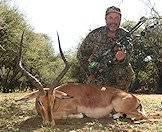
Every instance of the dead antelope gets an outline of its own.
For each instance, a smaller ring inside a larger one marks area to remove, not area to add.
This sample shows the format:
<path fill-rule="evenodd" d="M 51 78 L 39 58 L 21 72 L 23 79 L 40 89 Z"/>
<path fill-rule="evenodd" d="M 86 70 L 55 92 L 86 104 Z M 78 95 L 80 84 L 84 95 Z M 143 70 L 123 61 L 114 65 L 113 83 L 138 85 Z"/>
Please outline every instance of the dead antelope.
<path fill-rule="evenodd" d="M 124 114 L 125 114 L 138 120 L 146 118 L 145 114 L 144 114 L 142 106 L 139 99 L 137 98 L 133 95 L 123 91 L 110 86 L 102 86 L 86 84 L 71 83 L 65 84 L 58 86 L 60 81 L 69 68 L 69 65 L 64 56 L 61 49 L 59 37 L 58 35 L 59 50 L 60 49 L 61 56 L 65 63 L 65 67 L 63 70 L 53 82 L 52 87 L 50 88 L 43 88 L 42 84 L 34 77 L 22 67 L 21 61 L 21 57 L 20 57 L 19 66 L 23 72 L 35 82 L 39 85 L 39 91 L 34 92 L 23 98 L 20 100 L 28 100 L 32 98 L 36 98 L 36 107 L 37 111 L 41 116 L 43 120 L 43 122 L 51 122 L 52 126 L 56 125 L 55 124 L 55 119 L 78 118 L 82 118 L 84 113 L 87 117 L 96 118 L 100 118 L 106 116 L 112 112 L 114 109 L 117 113 Z M 22 46 L 22 40 L 21 42 L 21 48 Z M 20 55 L 21 55 L 21 49 L 20 51 Z"/>

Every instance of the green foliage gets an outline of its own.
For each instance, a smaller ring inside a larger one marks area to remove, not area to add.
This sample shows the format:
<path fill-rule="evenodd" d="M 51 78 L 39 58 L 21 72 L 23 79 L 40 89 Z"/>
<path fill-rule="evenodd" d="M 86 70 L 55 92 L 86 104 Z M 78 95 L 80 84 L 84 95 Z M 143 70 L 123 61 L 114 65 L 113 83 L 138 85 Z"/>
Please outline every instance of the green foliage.
<path fill-rule="evenodd" d="M 140 82 L 144 82 L 146 83 L 145 90 L 145 91 L 149 91 L 147 92 L 152 93 L 157 92 L 157 79 L 156 81 L 157 73 L 157 68 L 155 64 L 156 63 L 150 62 L 144 67 L 144 69 L 140 71 L 139 71 L 138 75 L 138 79 L 142 81 Z"/>
<path fill-rule="evenodd" d="M 69 57 L 68 59 L 69 63 L 70 61 L 71 67 L 69 71 L 68 74 L 69 79 L 75 82 L 82 83 L 83 83 L 86 77 L 85 73 L 84 73 L 79 65 L 79 64 L 76 58 L 76 52 L 75 52 L 69 56 L 67 57 Z"/>
<path fill-rule="evenodd" d="M 136 23 L 135 21 L 130 21 L 129 20 L 125 21 L 123 24 L 122 22 L 122 27 L 128 30 L 128 31 L 137 24 Z"/>
<path fill-rule="evenodd" d="M 52 47 L 52 43 L 50 38 L 46 34 L 38 33 L 34 33 L 32 29 L 24 19 L 24 16 L 18 12 L 18 10 L 9 6 L 5 2 L 1 2 L 0 5 L 0 91 L 5 92 L 10 92 L 18 90 L 22 90 L 34 87 L 30 80 L 24 76 L 16 66 L 16 62 L 19 50 L 19 45 L 21 37 L 23 31 L 25 31 L 25 35 L 23 41 L 23 61 L 24 67 L 36 77 L 45 85 L 51 84 L 52 82 L 62 70 L 64 68 L 64 64 L 62 60 L 58 55 L 54 54 L 54 50 Z M 140 83 L 145 82 L 146 86 L 146 90 L 150 92 L 156 92 L 159 86 L 162 75 L 162 61 L 160 61 L 160 54 L 162 59 L 162 34 L 161 19 L 155 19 L 159 24 L 151 26 L 152 21 L 148 21 L 145 28 L 141 28 L 137 30 L 133 36 L 134 53 L 133 53 L 131 62 L 135 71 L 136 79 L 136 83 L 139 83 L 137 89 L 140 88 Z M 71 65 L 70 69 L 67 73 L 62 80 L 62 83 L 74 81 L 75 82 L 84 82 L 86 75 L 81 69 L 77 61 L 76 56 L 76 52 L 69 51 L 65 54 L 67 59 Z M 121 25 L 128 30 L 129 30 L 134 26 L 136 22 L 132 21 L 126 21 Z M 141 31 L 144 36 L 141 36 Z M 146 58 L 152 58 L 147 60 Z"/>
<path fill-rule="evenodd" d="M 17 54 L 19 45 L 18 47 L 18 45 L 20 41 L 20 37 L 23 31 L 27 25 L 23 19 L 23 17 L 16 9 L 12 8 L 11 8 L 4 3 L 1 3 L 0 6 L 0 43 L 1 45 L 5 50 L 0 49 L 0 74 L 0 90 L 4 91 L 2 92 L 7 92 L 12 91 L 11 86 L 16 87 L 19 85 L 20 85 L 20 81 L 17 80 L 22 76 L 19 72 L 17 68 L 15 66 L 15 61 Z"/>
<path fill-rule="evenodd" d="M 54 71 L 56 70 L 51 67 L 55 67 L 55 66 L 52 61 L 57 59 L 54 56 L 52 52 L 53 50 L 51 45 L 51 41 L 43 34 L 37 34 L 33 33 L 34 40 L 29 43 L 28 44 L 28 48 L 27 48 L 25 53 L 24 54 L 24 61 L 23 59 L 24 65 L 26 65 L 27 66 L 29 70 L 32 74 L 36 75 L 36 77 L 40 76 L 40 80 L 43 80 L 45 84 L 51 82 L 48 80 L 50 80 L 52 76 L 51 75 L 52 70 Z"/>
<path fill-rule="evenodd" d="M 133 37 L 134 52 L 133 52 L 131 64 L 133 65 L 133 69 L 135 70 L 136 78 L 134 85 L 136 88 L 130 88 L 133 89 L 140 89 L 140 84 L 137 85 L 137 81 L 139 83 L 145 83 L 145 89 L 141 90 L 144 92 L 148 92 L 150 93 L 154 92 L 157 92 L 158 87 L 161 87 L 158 85 L 159 79 L 159 77 L 161 73 L 160 68 L 161 70 L 161 66 L 159 66 L 159 63 L 162 63 L 159 61 L 160 55 L 160 50 L 162 46 L 162 40 L 161 42 L 162 36 L 162 32 L 161 34 L 162 28 L 160 24 L 161 22 L 159 17 L 159 19 L 155 19 L 154 21 L 150 20 L 151 21 L 148 20 L 146 24 L 144 29 L 139 29 Z M 133 22 L 131 22 L 127 21 L 127 22 L 123 24 L 125 28 L 130 29 L 132 25 L 133 26 L 134 26 Z M 155 24 L 158 23 L 159 23 L 159 24 Z"/>
<path fill-rule="evenodd" d="M 26 69 L 36 77 L 45 85 L 51 84 L 52 82 L 62 70 L 64 68 L 64 64 L 62 60 L 59 56 L 54 54 L 54 49 L 52 48 L 52 44 L 51 40 L 48 36 L 48 35 L 40 33 L 34 33 L 31 28 L 26 22 L 23 17 L 23 15 L 19 13 L 16 9 L 10 7 L 5 3 L 1 3 L 0 6 L 0 42 L 1 46 L 5 49 L 4 51 L 1 47 L 0 49 L 0 90 L 3 92 L 12 92 L 17 90 L 21 90 L 34 87 L 30 80 L 24 76 L 23 75 L 17 67 L 16 64 L 16 60 L 18 55 L 19 49 L 19 45 L 21 37 L 23 31 L 25 31 L 25 33 L 23 41 L 23 54 L 22 56 L 23 60 L 23 64 Z M 65 77 L 64 77 L 62 82 L 72 81 L 76 80 L 71 77 L 71 72 L 68 72 Z M 74 58 L 69 52 L 69 61 L 73 60 Z"/>
<path fill-rule="evenodd" d="M 21 37 L 23 31 L 25 31 L 25 35 L 23 41 L 23 59 L 24 67 L 25 67 L 33 74 L 41 80 L 43 80 L 43 84 L 48 84 L 53 78 L 54 73 L 52 74 L 51 75 L 52 71 L 55 72 L 56 68 L 52 68 L 57 66 L 58 65 L 52 61 L 55 61 L 57 57 L 55 57 L 53 52 L 52 43 L 50 39 L 47 35 L 39 33 L 34 33 L 31 28 L 26 22 L 23 17 L 23 15 L 19 13 L 16 9 L 10 7 L 5 3 L 1 3 L 0 6 L 0 45 L 5 49 L 4 51 L 1 47 L 0 50 L 0 90 L 3 92 L 11 92 L 17 90 L 22 90 L 25 88 L 29 87 L 33 87 L 30 81 L 25 77 L 23 75 L 19 70 L 16 65 L 16 62 L 19 50 L 19 45 Z"/>

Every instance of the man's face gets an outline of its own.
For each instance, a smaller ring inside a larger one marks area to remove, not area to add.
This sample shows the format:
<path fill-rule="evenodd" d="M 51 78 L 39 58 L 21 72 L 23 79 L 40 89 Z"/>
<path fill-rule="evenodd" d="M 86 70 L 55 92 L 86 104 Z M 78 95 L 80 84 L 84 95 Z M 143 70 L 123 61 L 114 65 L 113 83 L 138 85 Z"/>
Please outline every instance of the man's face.
<path fill-rule="evenodd" d="M 110 31 L 114 32 L 119 28 L 121 20 L 121 14 L 115 12 L 111 12 L 107 14 L 105 18 L 106 19 L 106 23 L 108 27 L 108 28 Z"/>

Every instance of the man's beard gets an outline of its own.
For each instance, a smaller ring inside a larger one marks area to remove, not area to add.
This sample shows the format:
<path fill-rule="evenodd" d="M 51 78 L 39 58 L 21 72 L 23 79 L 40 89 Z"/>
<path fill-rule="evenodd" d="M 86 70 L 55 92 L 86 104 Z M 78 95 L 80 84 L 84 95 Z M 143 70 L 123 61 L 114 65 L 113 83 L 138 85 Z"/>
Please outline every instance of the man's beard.
<path fill-rule="evenodd" d="M 108 29 L 112 32 L 116 32 L 119 27 L 118 24 L 113 24 L 115 23 L 111 24 L 108 24 Z"/>

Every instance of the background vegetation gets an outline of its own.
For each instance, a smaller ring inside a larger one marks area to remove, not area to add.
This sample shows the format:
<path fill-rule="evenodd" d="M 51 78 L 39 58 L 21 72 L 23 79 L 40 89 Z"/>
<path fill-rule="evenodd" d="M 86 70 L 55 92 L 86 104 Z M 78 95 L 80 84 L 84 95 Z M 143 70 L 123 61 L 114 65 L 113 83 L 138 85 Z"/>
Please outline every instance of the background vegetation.
<path fill-rule="evenodd" d="M 44 86 L 49 85 L 59 72 L 63 69 L 64 65 L 58 54 L 55 53 L 55 49 L 53 48 L 51 39 L 46 34 L 40 33 L 35 33 L 32 28 L 25 20 L 23 15 L 18 10 L 14 8 L 9 6 L 6 2 L 1 2 L 0 5 L 0 91 L 4 93 L 19 91 L 30 89 L 32 90 L 34 87 L 28 78 L 23 75 L 16 66 L 16 60 L 18 55 L 20 39 L 23 31 L 25 31 L 23 46 L 23 61 L 24 67 L 40 80 L 44 85 Z M 130 86 L 130 91 L 134 92 L 138 92 L 153 93 L 162 92 L 162 43 L 162 34 L 161 17 L 156 13 L 151 16 L 156 18 L 148 20 L 144 27 L 137 30 L 133 37 L 134 51 L 132 58 L 132 64 L 135 71 L 136 78 L 131 87 Z M 70 51 L 65 53 L 68 60 L 72 65 L 69 71 L 62 80 L 62 82 L 74 81 L 75 82 L 84 82 L 85 76 L 79 67 L 76 57 L 76 51 Z M 138 22 L 130 21 L 125 21 L 122 26 L 129 30 Z"/>

